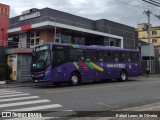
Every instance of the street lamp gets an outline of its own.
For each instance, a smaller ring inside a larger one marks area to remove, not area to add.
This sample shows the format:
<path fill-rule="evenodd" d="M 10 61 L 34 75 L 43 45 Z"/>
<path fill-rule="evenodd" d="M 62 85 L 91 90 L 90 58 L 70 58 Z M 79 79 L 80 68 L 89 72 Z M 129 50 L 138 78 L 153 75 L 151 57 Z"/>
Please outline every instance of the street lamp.
<path fill-rule="evenodd" d="M 1 29 L 2 33 L 3 31 L 2 42 L 2 43 L 4 47 L 4 42 L 3 44 L 4 40 L 4 29 Z"/>
<path fill-rule="evenodd" d="M 56 41 L 56 18 L 50 17 L 50 20 L 54 20 L 55 22 L 55 27 L 54 40 L 54 44 Z"/>

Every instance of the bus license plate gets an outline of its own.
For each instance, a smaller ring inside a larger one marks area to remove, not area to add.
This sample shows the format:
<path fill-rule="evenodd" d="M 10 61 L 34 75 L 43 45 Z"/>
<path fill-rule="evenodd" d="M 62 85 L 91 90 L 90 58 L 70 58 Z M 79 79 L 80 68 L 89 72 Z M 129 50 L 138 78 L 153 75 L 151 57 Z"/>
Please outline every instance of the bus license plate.
<path fill-rule="evenodd" d="M 33 81 L 36 83 L 37 83 L 40 81 L 38 80 Z"/>

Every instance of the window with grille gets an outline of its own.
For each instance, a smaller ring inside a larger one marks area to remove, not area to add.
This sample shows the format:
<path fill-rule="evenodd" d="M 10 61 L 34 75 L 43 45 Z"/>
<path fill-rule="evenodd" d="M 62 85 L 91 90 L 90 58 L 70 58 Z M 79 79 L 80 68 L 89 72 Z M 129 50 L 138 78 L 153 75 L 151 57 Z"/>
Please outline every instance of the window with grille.
<path fill-rule="evenodd" d="M 157 39 L 152 39 L 152 41 L 153 43 L 157 43 Z"/>
<path fill-rule="evenodd" d="M 157 35 L 157 31 L 152 31 L 152 35 Z"/>

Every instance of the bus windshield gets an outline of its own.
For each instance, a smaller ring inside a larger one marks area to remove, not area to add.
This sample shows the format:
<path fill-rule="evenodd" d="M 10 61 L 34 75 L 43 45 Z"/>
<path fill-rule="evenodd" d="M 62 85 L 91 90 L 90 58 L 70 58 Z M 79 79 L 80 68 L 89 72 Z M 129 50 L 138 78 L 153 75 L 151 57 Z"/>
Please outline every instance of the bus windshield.
<path fill-rule="evenodd" d="M 42 50 L 44 51 L 33 52 L 32 57 L 32 67 L 31 65 L 32 69 L 41 69 L 45 68 L 50 65 L 50 51 L 46 50 Z"/>

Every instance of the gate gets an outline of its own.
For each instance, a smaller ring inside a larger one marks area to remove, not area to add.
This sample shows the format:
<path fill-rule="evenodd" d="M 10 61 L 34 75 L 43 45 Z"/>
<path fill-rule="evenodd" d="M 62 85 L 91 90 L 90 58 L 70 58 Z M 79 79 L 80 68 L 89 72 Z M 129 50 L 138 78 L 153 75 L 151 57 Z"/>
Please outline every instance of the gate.
<path fill-rule="evenodd" d="M 160 61 L 156 60 L 143 60 L 141 61 L 142 75 L 146 74 L 145 73 L 145 69 L 147 65 L 150 69 L 150 74 L 159 74 L 160 72 Z"/>

